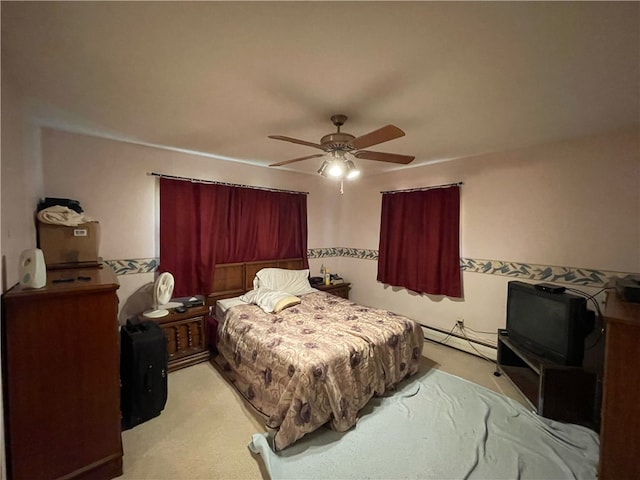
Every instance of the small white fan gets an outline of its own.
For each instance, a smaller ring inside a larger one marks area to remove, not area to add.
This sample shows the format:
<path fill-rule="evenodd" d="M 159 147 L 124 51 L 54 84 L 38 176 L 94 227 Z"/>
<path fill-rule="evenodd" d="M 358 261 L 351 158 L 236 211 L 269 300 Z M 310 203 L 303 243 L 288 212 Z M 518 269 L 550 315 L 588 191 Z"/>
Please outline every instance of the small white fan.
<path fill-rule="evenodd" d="M 171 308 L 170 302 L 174 288 L 174 278 L 172 274 L 168 272 L 164 272 L 155 280 L 153 291 L 153 309 L 145 311 L 143 315 L 148 318 L 158 318 L 163 317 L 169 314 L 168 308 Z"/>

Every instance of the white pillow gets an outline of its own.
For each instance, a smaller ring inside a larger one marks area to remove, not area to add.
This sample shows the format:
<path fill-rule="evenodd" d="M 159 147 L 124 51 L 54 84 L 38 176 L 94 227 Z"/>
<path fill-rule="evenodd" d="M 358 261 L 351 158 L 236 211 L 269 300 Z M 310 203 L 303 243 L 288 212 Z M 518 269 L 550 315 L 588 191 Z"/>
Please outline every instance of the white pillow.
<path fill-rule="evenodd" d="M 278 313 L 284 309 L 297 304 L 301 303 L 301 299 L 286 292 L 269 290 L 270 289 L 260 288 L 258 289 L 252 290 L 239 297 L 244 302 L 255 304 L 267 313 Z"/>
<path fill-rule="evenodd" d="M 308 279 L 309 273 L 309 269 L 297 270 L 292 270 L 276 268 L 263 268 L 255 274 L 258 280 L 257 285 L 260 288 L 266 288 L 272 290 L 287 292 L 292 295 L 296 296 L 317 291 L 310 284 Z M 257 287 L 254 280 L 254 288 Z"/>

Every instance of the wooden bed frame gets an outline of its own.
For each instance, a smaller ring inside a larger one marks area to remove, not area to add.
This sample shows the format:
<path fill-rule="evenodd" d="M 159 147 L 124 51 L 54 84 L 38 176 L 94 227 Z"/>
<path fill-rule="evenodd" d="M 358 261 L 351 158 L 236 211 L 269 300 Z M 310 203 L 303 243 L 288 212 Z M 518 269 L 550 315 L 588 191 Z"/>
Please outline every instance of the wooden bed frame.
<path fill-rule="evenodd" d="M 207 295 L 206 302 L 208 306 L 215 306 L 217 300 L 239 296 L 253 289 L 253 281 L 255 276 L 258 271 L 264 268 L 278 268 L 296 270 L 302 270 L 304 262 L 302 258 L 292 258 L 288 259 L 268 260 L 247 262 L 220 264 L 215 266 L 212 292 Z"/>

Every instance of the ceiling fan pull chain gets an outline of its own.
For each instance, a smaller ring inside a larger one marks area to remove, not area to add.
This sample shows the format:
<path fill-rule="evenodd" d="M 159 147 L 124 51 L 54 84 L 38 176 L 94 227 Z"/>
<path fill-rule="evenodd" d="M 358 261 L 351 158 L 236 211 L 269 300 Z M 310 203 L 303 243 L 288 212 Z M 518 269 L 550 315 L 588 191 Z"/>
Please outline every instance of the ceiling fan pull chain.
<path fill-rule="evenodd" d="M 344 193 L 343 187 L 344 185 L 344 181 L 342 178 L 340 181 L 340 194 L 343 195 Z"/>

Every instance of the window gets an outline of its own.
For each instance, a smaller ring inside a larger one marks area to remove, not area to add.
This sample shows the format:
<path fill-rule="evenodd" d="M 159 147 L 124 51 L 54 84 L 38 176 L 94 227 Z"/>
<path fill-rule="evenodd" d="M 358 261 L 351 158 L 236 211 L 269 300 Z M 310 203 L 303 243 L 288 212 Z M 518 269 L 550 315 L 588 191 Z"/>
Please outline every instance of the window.
<path fill-rule="evenodd" d="M 209 293 L 213 276 L 214 266 L 219 263 L 226 263 L 289 258 L 303 258 L 307 267 L 307 211 L 306 194 L 209 183 L 202 183 L 160 178 L 160 270 L 171 272 L 175 279 L 175 296 L 186 296 Z"/>
<path fill-rule="evenodd" d="M 400 192 L 383 192 L 377 281 L 387 284 L 406 288 L 415 292 L 456 297 L 461 297 L 461 278 L 459 244 L 460 186 Z"/>

